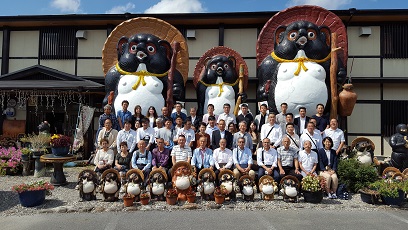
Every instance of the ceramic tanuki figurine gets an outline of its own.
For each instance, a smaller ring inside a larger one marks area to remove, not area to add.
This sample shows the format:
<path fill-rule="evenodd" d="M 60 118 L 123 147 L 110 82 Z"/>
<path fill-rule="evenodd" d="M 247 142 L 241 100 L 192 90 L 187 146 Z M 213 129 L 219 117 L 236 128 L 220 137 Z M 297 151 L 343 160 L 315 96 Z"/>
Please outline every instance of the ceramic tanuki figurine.
<path fill-rule="evenodd" d="M 109 169 L 104 171 L 101 177 L 101 181 L 102 191 L 104 197 L 104 201 L 113 202 L 118 200 L 119 194 L 119 190 L 121 185 L 119 172 L 114 169 Z"/>
<path fill-rule="evenodd" d="M 261 199 L 268 200 L 273 200 L 274 198 L 274 194 L 278 189 L 277 184 L 272 177 L 268 175 L 264 175 L 259 179 L 259 183 L 258 185 L 261 195 Z"/>
<path fill-rule="evenodd" d="M 344 84 L 346 73 L 343 64 L 347 57 L 347 37 L 345 27 L 341 20 L 334 14 L 320 7 L 314 6 L 297 6 L 285 10 L 277 14 L 270 19 L 264 27 L 259 36 L 257 47 L 257 61 L 258 65 L 257 76 L 259 80 L 258 97 L 259 101 L 267 101 L 270 109 L 274 112 L 278 113 L 277 108 L 282 103 L 288 103 L 287 112 L 297 114 L 300 107 L 305 107 L 310 116 L 318 103 L 325 105 L 326 112 L 330 111 L 331 93 L 330 84 L 331 42 L 331 32 L 337 32 L 342 49 L 343 60 L 339 57 L 336 72 L 336 83 Z M 306 14 L 302 12 L 314 12 L 314 14 Z"/>
<path fill-rule="evenodd" d="M 165 190 L 167 186 L 167 184 L 168 178 L 166 172 L 162 169 L 155 169 L 150 172 L 149 177 L 149 187 L 151 195 L 151 199 L 153 199 L 161 201 L 165 200 Z"/>
<path fill-rule="evenodd" d="M 133 111 L 136 105 L 140 105 L 143 111 L 147 111 L 150 106 L 161 109 L 170 98 L 171 104 L 176 100 L 184 101 L 185 96 L 185 82 L 182 74 L 179 70 L 178 62 L 183 58 L 188 59 L 187 47 L 184 39 L 182 35 L 177 29 L 166 22 L 158 19 L 145 17 L 131 19 L 122 23 L 115 28 L 105 43 L 103 51 L 103 57 L 104 71 L 109 67 L 109 70 L 105 72 L 105 87 L 106 95 L 103 102 L 106 104 L 112 102 L 116 112 L 122 109 L 121 103 L 126 99 L 129 103 L 128 110 Z M 170 43 L 173 42 L 178 42 L 179 46 L 173 48 Z M 112 43 L 116 42 L 116 50 L 112 49 Z M 181 64 L 188 68 L 188 62 Z M 115 56 L 116 60 L 111 60 L 111 55 Z M 121 39 L 113 41 L 119 37 Z"/>
<path fill-rule="evenodd" d="M 216 47 L 207 51 L 199 60 L 195 68 L 193 84 L 196 88 L 198 104 L 197 111 L 197 115 L 203 115 L 205 110 L 208 106 L 210 104 L 214 105 L 214 114 L 218 115 L 223 113 L 223 105 L 227 103 L 231 106 L 231 111 L 234 111 L 237 99 L 241 95 L 240 102 L 245 102 L 247 95 L 245 94 L 245 90 L 247 83 L 247 70 L 245 62 L 237 52 L 227 47 Z M 240 73 L 240 65 L 243 65 Z"/>
<path fill-rule="evenodd" d="M 199 193 L 200 192 L 202 199 L 207 200 L 214 200 L 215 183 L 216 176 L 214 171 L 212 169 L 206 168 L 201 170 L 198 176 L 198 182 L 197 180 L 198 185 L 197 189 Z"/>
<path fill-rule="evenodd" d="M 284 201 L 287 202 L 289 201 L 294 202 L 298 202 L 299 199 L 298 199 L 300 184 L 299 180 L 296 177 L 289 175 L 282 178 L 280 184 L 281 188 L 281 192 L 283 196 Z"/>
<path fill-rule="evenodd" d="M 190 192 L 194 191 L 193 186 L 195 186 L 197 182 L 191 166 L 188 162 L 184 161 L 180 161 L 173 165 L 172 170 L 172 182 L 173 188 L 177 189 L 178 197 L 178 201 L 186 201 L 187 199 L 187 194 L 192 193 Z"/>
<path fill-rule="evenodd" d="M 96 200 L 96 188 L 98 184 L 97 176 L 95 172 L 92 170 L 84 170 L 78 174 L 78 187 L 80 194 L 80 198 L 84 201 Z"/>
<path fill-rule="evenodd" d="M 363 164 L 367 164 L 369 165 L 373 163 L 374 154 L 375 146 L 373 142 L 369 139 L 364 137 L 358 137 L 352 141 L 351 147 L 352 151 L 354 151 L 358 161 Z"/>
<path fill-rule="evenodd" d="M 134 195 L 137 200 L 142 190 L 144 190 L 144 186 L 143 182 L 144 180 L 144 176 L 142 171 L 138 169 L 130 169 L 126 174 L 126 179 L 127 183 L 124 185 L 122 186 L 125 186 L 125 190 L 127 194 L 129 194 Z"/>
<path fill-rule="evenodd" d="M 240 182 L 239 184 L 241 192 L 243 195 L 243 199 L 246 201 L 254 201 L 254 196 L 256 192 L 256 185 L 254 179 L 253 181 L 249 175 L 245 175 L 240 178 Z"/>
<path fill-rule="evenodd" d="M 220 185 L 220 187 L 224 187 L 227 190 L 228 194 L 226 194 L 226 200 L 230 199 L 228 200 L 236 201 L 236 193 L 240 191 L 240 189 L 236 181 L 236 177 L 235 179 L 234 174 L 231 170 L 227 169 L 224 169 L 219 173 L 218 178 Z"/>

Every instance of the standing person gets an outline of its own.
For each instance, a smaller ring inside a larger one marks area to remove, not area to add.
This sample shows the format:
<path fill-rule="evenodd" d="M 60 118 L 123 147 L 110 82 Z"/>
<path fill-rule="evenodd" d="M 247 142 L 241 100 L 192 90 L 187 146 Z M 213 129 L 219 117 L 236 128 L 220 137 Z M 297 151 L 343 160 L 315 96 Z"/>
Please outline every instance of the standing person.
<path fill-rule="evenodd" d="M 210 144 L 212 140 L 212 138 L 211 140 L 213 131 L 218 130 L 220 129 L 216 126 L 216 118 L 214 116 L 210 116 L 208 119 L 208 124 L 206 128 L 206 131 L 205 131 L 210 137 Z"/>
<path fill-rule="evenodd" d="M 230 109 L 231 107 L 229 103 L 225 103 L 223 106 L 223 113 L 218 116 L 217 123 L 218 124 L 220 120 L 224 120 L 226 123 L 227 124 L 231 123 L 231 122 L 235 124 L 236 126 L 236 118 L 234 114 L 230 113 Z"/>
<path fill-rule="evenodd" d="M 202 119 L 202 123 L 203 122 L 206 124 L 208 124 L 208 120 L 210 116 L 214 116 L 215 117 L 215 121 L 217 120 L 218 116 L 219 115 L 214 114 L 214 105 L 212 104 L 208 104 L 207 109 L 207 114 L 204 114 Z"/>
<path fill-rule="evenodd" d="M 304 107 L 300 107 L 299 110 L 299 117 L 295 118 L 293 123 L 299 127 L 299 134 L 297 135 L 301 135 L 306 128 L 309 121 L 310 117 L 306 116 L 306 108 Z"/>
<path fill-rule="evenodd" d="M 149 120 L 149 126 L 153 128 L 156 127 L 156 120 L 158 117 L 157 112 L 154 106 L 150 106 L 148 109 L 148 111 L 145 117 Z"/>
<path fill-rule="evenodd" d="M 165 122 L 165 126 L 158 131 L 157 135 L 157 139 L 158 139 L 162 138 L 164 141 L 164 147 L 169 149 L 171 152 L 171 148 L 172 150 L 174 144 L 173 139 L 173 135 L 174 137 L 173 131 L 171 127 L 172 125 L 172 121 L 170 120 L 166 120 Z"/>
<path fill-rule="evenodd" d="M 264 124 L 268 122 L 267 106 L 266 104 L 262 104 L 260 107 L 260 114 L 256 115 L 254 119 L 255 124 L 257 125 L 257 129 L 260 130 Z"/>
<path fill-rule="evenodd" d="M 197 116 L 196 112 L 197 114 L 197 108 L 195 107 L 191 107 L 190 110 L 190 116 L 187 117 L 187 120 L 190 120 L 192 124 L 192 129 L 196 132 L 198 131 L 200 124 L 202 120 L 202 117 L 198 116 Z"/>
<path fill-rule="evenodd" d="M 278 164 L 280 176 L 280 179 L 287 175 L 290 175 L 294 176 L 300 181 L 302 180 L 302 176 L 300 171 L 298 159 L 298 151 L 290 146 L 290 140 L 287 136 L 282 139 L 282 146 L 281 146 L 277 149 L 278 155 Z M 277 181 L 278 182 L 281 180 Z"/>
<path fill-rule="evenodd" d="M 247 125 L 245 121 L 241 121 L 239 124 L 239 132 L 236 132 L 233 136 L 233 142 L 232 147 L 235 148 L 239 145 L 238 144 L 239 138 L 244 138 L 245 142 L 244 141 L 244 146 L 251 150 L 251 159 L 252 157 L 252 150 L 253 146 L 252 139 L 251 135 L 247 132 L 246 133 L 246 129 Z"/>
<path fill-rule="evenodd" d="M 289 138 L 290 140 L 290 147 L 292 147 L 298 151 L 300 146 L 300 139 L 298 135 L 294 132 L 294 127 L 293 129 L 294 124 L 292 123 L 287 123 L 286 126 L 286 133 L 282 136 L 286 137 L 285 136 Z"/>
<path fill-rule="evenodd" d="M 169 161 L 170 157 L 170 150 L 165 148 L 164 147 L 164 139 L 162 138 L 158 138 L 156 144 L 157 142 L 157 147 L 153 149 L 152 154 L 152 168 L 153 170 L 157 168 L 162 169 L 168 174 L 170 167 Z"/>
<path fill-rule="evenodd" d="M 219 144 L 219 148 L 218 148 L 214 150 L 213 155 L 214 167 L 216 168 L 215 172 L 216 174 L 216 178 L 218 178 L 218 174 L 224 170 L 227 169 L 232 169 L 233 163 L 233 155 L 231 150 L 226 147 L 227 145 L 227 140 L 223 138 L 221 138 Z"/>
<path fill-rule="evenodd" d="M 233 134 L 226 130 L 225 131 L 226 123 L 223 119 L 220 119 L 218 123 L 218 127 L 219 129 L 212 132 L 211 145 L 211 149 L 216 149 L 220 147 L 219 144 L 221 139 L 226 139 L 227 143 L 227 147 L 228 149 L 232 149 L 233 138 Z"/>
<path fill-rule="evenodd" d="M 147 118 L 143 118 L 141 121 L 142 125 L 143 126 L 137 129 L 136 142 L 137 144 L 141 140 L 145 141 L 146 145 L 145 147 L 150 151 L 150 150 L 154 148 L 155 134 L 155 132 L 153 128 L 151 127 L 149 127 L 149 121 Z"/>
<path fill-rule="evenodd" d="M 210 139 L 211 141 L 210 135 L 206 133 L 206 131 L 207 125 L 203 122 L 201 122 L 199 128 L 198 132 L 195 135 L 195 140 L 193 144 L 193 149 L 197 148 L 199 145 L 198 141 L 202 136 L 206 137 L 206 141 L 207 141 L 206 147 L 209 148 L 211 145 Z"/>
<path fill-rule="evenodd" d="M 320 130 L 321 134 L 322 134 L 325 129 L 329 128 L 329 122 L 327 117 L 323 114 L 324 112 L 324 105 L 322 104 L 318 104 L 316 107 L 316 109 L 317 113 L 311 117 L 316 119 L 316 128 Z"/>
<path fill-rule="evenodd" d="M 131 128 L 131 122 L 128 120 L 127 119 L 124 123 L 124 128 L 118 132 L 116 143 L 120 143 L 124 142 L 128 143 L 126 145 L 127 149 L 131 153 L 133 152 L 136 146 L 136 139 L 137 133 L 133 130 Z M 122 146 L 120 145 L 118 146 L 117 147 L 117 151 L 120 153 Z"/>
<path fill-rule="evenodd" d="M 254 154 L 254 156 L 256 156 L 256 152 L 259 144 L 259 141 L 260 135 L 257 129 L 255 122 L 253 122 L 250 124 L 250 128 L 248 133 L 251 135 L 253 147 L 252 150 Z"/>
<path fill-rule="evenodd" d="M 291 123 L 292 123 L 293 129 L 294 127 L 294 131 L 297 135 L 301 135 L 300 132 L 300 130 L 298 126 L 294 124 L 293 114 L 291 113 L 286 113 L 286 123 L 284 127 L 281 126 L 281 127 L 284 133 L 286 129 L 286 124 Z"/>
<path fill-rule="evenodd" d="M 162 118 L 157 118 L 156 121 L 156 127 L 154 127 L 155 134 L 155 138 L 157 138 L 158 133 L 159 129 L 163 128 L 164 123 Z"/>
<path fill-rule="evenodd" d="M 200 137 L 199 142 L 199 147 L 197 148 L 193 151 L 193 155 L 191 161 L 191 166 L 194 167 L 195 171 L 197 175 L 201 170 L 205 168 L 209 168 L 213 170 L 214 161 L 213 160 L 213 151 L 210 149 L 206 147 L 206 145 L 207 141 L 205 137 Z"/>
<path fill-rule="evenodd" d="M 302 176 L 304 177 L 308 175 L 317 175 L 316 172 L 317 167 L 318 159 L 317 153 L 311 149 L 312 144 L 310 140 L 305 140 L 303 143 L 304 149 L 299 151 L 299 168 L 300 166 Z"/>
<path fill-rule="evenodd" d="M 123 129 L 126 121 L 131 121 L 132 114 L 131 113 L 131 112 L 127 110 L 129 105 L 129 102 L 127 100 L 123 100 L 125 101 L 122 101 L 122 110 L 119 110 L 117 113 L 117 118 L 120 129 Z"/>
<path fill-rule="evenodd" d="M 281 108 L 281 112 L 280 113 L 276 115 L 276 123 L 280 125 L 281 125 L 283 131 L 285 129 L 286 125 L 286 121 L 287 105 L 288 107 L 287 103 L 283 102 L 285 103 L 281 103 L 280 108 Z"/>
<path fill-rule="evenodd" d="M 112 107 L 108 104 L 104 106 L 104 112 L 99 118 L 99 122 L 98 120 L 99 126 L 96 135 L 96 137 L 99 137 L 99 134 L 105 125 L 105 121 L 108 119 L 111 121 L 112 127 L 118 131 L 120 130 L 120 129 L 117 118 L 116 118 L 115 114 L 111 113 L 112 109 Z M 101 139 L 97 139 L 96 146 L 97 146 L 100 140 Z"/>
<path fill-rule="evenodd" d="M 191 148 L 186 145 L 185 146 L 186 141 L 184 136 L 182 135 L 181 134 L 178 138 L 178 145 L 176 145 L 174 146 L 172 152 L 171 150 L 172 163 L 174 166 L 177 162 L 181 161 L 185 161 L 189 163 L 190 163 L 192 157 L 192 153 Z"/>
<path fill-rule="evenodd" d="M 268 138 L 266 138 L 262 140 L 262 145 L 263 147 L 258 148 L 257 151 L 257 163 L 259 167 L 258 174 L 259 179 L 261 177 L 264 175 L 269 175 L 273 177 L 274 181 L 278 182 L 280 180 L 280 176 L 278 171 L 277 158 L 278 154 L 276 150 L 276 149 L 271 148 L 270 141 Z"/>
<path fill-rule="evenodd" d="M 233 123 L 229 123 L 228 126 L 228 130 L 231 134 L 235 134 L 237 132 L 237 128 L 235 124 Z"/>
<path fill-rule="evenodd" d="M 261 141 L 262 140 L 265 138 L 271 139 L 270 140 L 271 144 L 271 148 L 276 148 L 280 146 L 282 138 L 283 132 L 280 125 L 276 124 L 276 116 L 273 112 L 268 115 L 268 123 L 263 125 L 262 128 L 260 136 Z"/>
<path fill-rule="evenodd" d="M 182 123 L 186 122 L 187 116 L 186 114 L 182 112 L 182 104 L 179 102 L 178 101 L 175 105 L 175 112 L 172 113 L 171 116 L 170 116 L 173 122 L 173 125 L 176 125 L 176 118 L 180 117 L 182 119 Z"/>
<path fill-rule="evenodd" d="M 238 115 L 236 119 L 238 124 L 242 121 L 245 121 L 247 125 L 246 131 L 250 130 L 249 129 L 249 126 L 250 124 L 254 119 L 252 115 L 251 113 L 250 115 L 248 108 L 248 104 L 244 103 L 241 106 L 241 112 L 243 112 L 239 115 Z"/>
<path fill-rule="evenodd" d="M 310 141 L 312 150 L 316 152 L 321 148 L 323 147 L 322 144 L 322 138 L 320 134 L 314 132 L 314 127 L 315 129 L 314 123 L 310 122 L 309 122 L 306 130 L 300 137 L 300 150 L 302 150 L 304 146 L 303 147 L 303 143 L 307 140 Z"/>
<path fill-rule="evenodd" d="M 328 137 L 330 137 L 331 138 L 333 143 L 332 148 L 336 151 L 336 155 L 339 155 L 343 148 L 343 147 L 345 144 L 344 132 L 340 129 L 338 127 L 338 123 L 337 119 L 334 118 L 330 120 L 330 127 L 324 131 L 323 136 L 323 138 Z"/>
<path fill-rule="evenodd" d="M 120 174 L 122 179 L 126 173 L 130 168 L 132 155 L 130 153 L 129 155 L 127 143 L 126 141 L 122 141 L 124 142 L 120 142 L 119 147 L 120 145 L 120 150 L 116 156 L 115 159 L 115 164 L 114 169 L 116 169 Z M 122 181 L 121 181 L 122 183 L 124 182 Z"/>
<path fill-rule="evenodd" d="M 251 150 L 247 147 L 245 145 L 245 138 L 241 137 L 237 140 L 237 147 L 233 149 L 233 162 L 235 166 L 235 168 L 233 171 L 235 178 L 239 179 L 242 175 L 249 175 L 253 181 L 255 178 L 255 173 L 251 168 L 251 167 L 253 163 L 252 154 Z"/>
<path fill-rule="evenodd" d="M 183 128 L 183 121 L 181 117 L 177 117 L 175 120 L 175 126 L 173 123 L 173 128 L 174 132 L 176 135 L 175 134 L 173 138 L 175 139 L 173 140 L 176 144 L 177 141 L 177 137 L 176 136 L 180 129 L 181 131 Z"/>
<path fill-rule="evenodd" d="M 118 134 L 118 131 L 112 128 L 112 123 L 110 119 L 106 119 L 105 122 L 104 127 L 99 133 L 98 138 L 98 142 L 99 142 L 103 139 L 107 139 L 108 141 L 108 148 L 113 150 L 115 155 L 117 152 L 117 142 L 116 142 Z M 102 147 L 101 145 L 100 147 Z"/>
<path fill-rule="evenodd" d="M 114 154 L 113 150 L 109 148 L 108 140 L 106 139 L 101 139 L 99 142 L 101 147 L 102 148 L 98 149 L 94 159 L 94 164 L 96 165 L 95 170 L 95 172 L 99 173 L 103 173 L 106 170 L 110 168 L 111 168 L 112 165 L 114 160 Z"/>
<path fill-rule="evenodd" d="M 140 122 L 144 117 L 144 115 L 142 113 L 142 109 L 140 105 L 136 105 L 134 109 L 134 113 L 132 117 L 132 123 L 135 124 L 137 120 L 138 121 Z M 136 128 L 135 131 L 137 130 Z"/>
<path fill-rule="evenodd" d="M 146 183 L 148 179 L 149 175 L 151 171 L 152 161 L 152 155 L 150 151 L 146 148 L 146 143 L 144 140 L 140 140 L 139 142 L 138 140 L 138 148 L 139 149 L 134 152 L 131 160 L 132 164 L 132 168 L 137 168 L 141 170 L 142 170 L 145 179 L 144 182 Z"/>
<path fill-rule="evenodd" d="M 161 111 L 162 114 L 157 117 L 164 119 L 163 120 L 163 124 L 166 120 L 170 120 L 172 121 L 171 117 L 170 116 L 169 111 L 167 107 L 163 107 L 162 106 Z"/>
<path fill-rule="evenodd" d="M 176 137 L 178 140 L 178 136 L 183 135 L 185 136 L 186 140 L 186 145 L 190 147 L 190 148 L 192 147 L 195 140 L 195 133 L 193 129 L 191 128 L 192 124 L 190 120 L 187 120 L 183 128 L 178 130 L 177 133 Z"/>
<path fill-rule="evenodd" d="M 324 177 L 326 182 L 326 193 L 328 194 L 328 198 L 333 199 L 337 199 L 336 193 L 338 185 L 338 178 L 336 172 L 337 171 L 338 159 L 336 152 L 333 148 L 333 140 L 329 137 L 325 137 L 323 140 L 324 148 L 318 150 L 318 164 L 320 175 Z"/>
<path fill-rule="evenodd" d="M 315 127 L 314 129 L 314 133 L 316 133 L 318 135 L 322 135 L 319 129 L 316 128 L 316 125 L 317 123 L 315 118 L 311 118 L 310 117 L 309 122 L 312 122 L 313 123 Z M 305 129 L 302 134 L 305 132 L 306 132 L 307 129 L 306 129 Z M 307 124 L 306 127 L 307 128 Z"/>

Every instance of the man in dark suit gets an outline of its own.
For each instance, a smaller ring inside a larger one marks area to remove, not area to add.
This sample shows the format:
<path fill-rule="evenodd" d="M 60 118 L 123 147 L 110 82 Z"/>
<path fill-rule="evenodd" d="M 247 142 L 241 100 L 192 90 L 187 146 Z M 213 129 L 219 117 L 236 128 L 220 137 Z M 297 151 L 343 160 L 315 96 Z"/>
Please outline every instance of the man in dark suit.
<path fill-rule="evenodd" d="M 306 116 L 306 108 L 304 107 L 300 107 L 299 110 L 299 114 L 300 116 L 294 119 L 294 124 L 298 126 L 299 127 L 299 131 L 300 135 L 302 134 L 304 129 L 306 129 L 307 125 L 309 121 L 310 117 Z"/>
<path fill-rule="evenodd" d="M 200 124 L 202 121 L 202 117 L 196 115 L 197 109 L 195 107 L 191 107 L 193 108 L 190 108 L 190 116 L 187 117 L 187 120 L 190 120 L 192 123 L 192 128 L 196 133 L 199 129 Z"/>
<path fill-rule="evenodd" d="M 219 120 L 218 126 L 219 130 L 216 130 L 212 132 L 212 137 L 211 148 L 214 150 L 220 147 L 219 144 L 221 138 L 225 138 L 227 140 L 227 144 L 226 148 L 231 149 L 232 149 L 233 136 L 229 131 L 225 130 L 226 125 L 225 121 L 221 119 L 222 120 Z"/>

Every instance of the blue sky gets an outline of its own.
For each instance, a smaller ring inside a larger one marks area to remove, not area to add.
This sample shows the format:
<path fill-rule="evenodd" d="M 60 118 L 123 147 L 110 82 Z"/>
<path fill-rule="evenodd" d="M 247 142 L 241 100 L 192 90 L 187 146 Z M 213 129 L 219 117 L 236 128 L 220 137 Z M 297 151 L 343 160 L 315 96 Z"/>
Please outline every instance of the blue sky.
<path fill-rule="evenodd" d="M 113 13 L 118 14 L 126 12 L 135 13 L 194 13 L 217 12 L 245 12 L 268 11 L 279 11 L 291 6 L 307 4 L 314 5 L 318 5 L 330 10 L 342 10 L 351 8 L 364 9 L 408 9 L 408 1 L 404 0 L 285 0 L 188 0 L 13 0 L 8 4 L 3 4 L 0 8 L 0 16 L 29 15 L 69 14 L 100 14 Z"/>

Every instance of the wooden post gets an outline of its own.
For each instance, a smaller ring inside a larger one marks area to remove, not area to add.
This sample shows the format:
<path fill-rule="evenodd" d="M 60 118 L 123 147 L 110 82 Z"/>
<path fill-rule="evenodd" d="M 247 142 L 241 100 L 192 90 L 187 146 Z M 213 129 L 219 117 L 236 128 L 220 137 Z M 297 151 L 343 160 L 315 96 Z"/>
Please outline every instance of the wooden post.
<path fill-rule="evenodd" d="M 174 103 L 173 98 L 173 85 L 174 75 L 176 70 L 177 58 L 177 53 L 180 48 L 180 43 L 175 41 L 175 42 L 172 43 L 172 47 L 173 53 L 171 58 L 171 62 L 170 69 L 168 74 L 167 89 L 167 95 L 166 104 L 170 112 L 171 111 L 172 111 Z"/>
<path fill-rule="evenodd" d="M 240 64 L 239 71 L 239 94 L 243 93 L 244 89 L 244 85 L 243 81 L 244 75 L 244 64 Z M 240 96 L 238 96 L 234 110 L 234 115 L 237 116 L 238 114 L 239 108 L 240 103 L 241 105 L 242 97 Z"/>
<path fill-rule="evenodd" d="M 337 34 L 332 32 L 331 37 L 331 56 L 330 73 L 330 77 L 331 97 L 331 102 L 330 119 L 336 118 L 337 119 L 338 98 L 337 85 L 337 68 L 338 62 L 337 55 L 337 51 L 341 49 L 342 48 L 337 48 L 336 42 L 337 38 Z"/>

